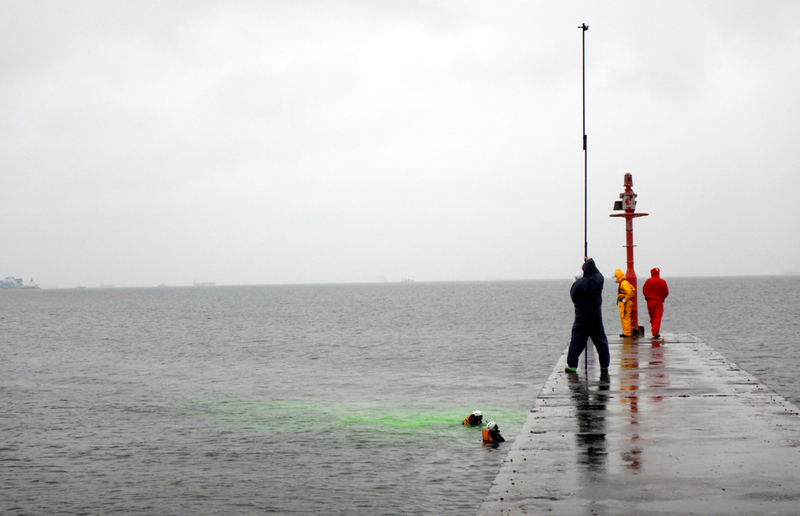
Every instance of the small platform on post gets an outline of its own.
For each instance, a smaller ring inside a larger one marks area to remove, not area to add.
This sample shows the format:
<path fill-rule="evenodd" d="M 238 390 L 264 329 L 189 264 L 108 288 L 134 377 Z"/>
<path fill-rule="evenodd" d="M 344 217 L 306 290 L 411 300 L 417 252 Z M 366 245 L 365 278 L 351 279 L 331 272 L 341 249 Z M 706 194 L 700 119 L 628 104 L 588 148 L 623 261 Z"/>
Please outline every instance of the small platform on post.
<path fill-rule="evenodd" d="M 610 338 L 611 364 L 608 374 L 601 374 L 592 343 L 587 375 L 582 357 L 578 373 L 566 373 L 566 350 L 545 384 L 479 510 L 478 516 L 519 515 L 673 515 L 800 514 L 800 418 L 799 409 L 691 334 L 663 334 L 663 340 Z"/>

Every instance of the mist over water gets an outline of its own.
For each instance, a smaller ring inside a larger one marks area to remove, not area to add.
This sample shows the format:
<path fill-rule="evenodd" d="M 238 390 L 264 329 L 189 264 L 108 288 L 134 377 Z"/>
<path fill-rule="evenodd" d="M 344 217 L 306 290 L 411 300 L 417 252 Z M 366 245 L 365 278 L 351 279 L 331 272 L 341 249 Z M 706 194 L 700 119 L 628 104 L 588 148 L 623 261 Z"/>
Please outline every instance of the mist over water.
<path fill-rule="evenodd" d="M 190 288 L 52 290 L 0 292 L 0 400 L 0 512 L 7 514 L 265 514 L 462 514 L 476 511 L 545 379 L 568 343 L 572 317 L 568 280 L 523 282 L 429 283 Z M 800 360 L 791 340 L 797 333 L 800 307 L 800 277 L 671 279 L 662 331 L 694 333 L 797 405 L 800 392 L 794 381 Z M 496 448 L 482 446 L 479 429 L 461 426 L 460 421 L 475 408 L 497 422 L 509 442 Z M 619 320 L 613 304 L 615 283 L 606 280 L 605 323 L 608 334 L 619 333 Z"/>

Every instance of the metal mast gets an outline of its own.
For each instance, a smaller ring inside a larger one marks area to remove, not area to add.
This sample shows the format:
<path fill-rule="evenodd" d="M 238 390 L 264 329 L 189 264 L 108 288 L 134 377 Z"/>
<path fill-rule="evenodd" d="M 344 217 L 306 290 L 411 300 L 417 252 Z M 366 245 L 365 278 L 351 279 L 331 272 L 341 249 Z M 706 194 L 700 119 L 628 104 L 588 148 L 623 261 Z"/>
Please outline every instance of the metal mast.
<path fill-rule="evenodd" d="M 583 110 L 583 139 L 584 161 L 584 258 L 588 257 L 588 177 L 588 162 L 587 149 L 586 118 L 585 71 L 585 33 L 589 27 L 584 23 L 577 28 L 582 29 L 582 84 Z M 589 351 L 587 345 L 585 352 L 584 364 L 586 373 L 588 379 L 588 367 Z"/>
<path fill-rule="evenodd" d="M 582 29 L 582 79 L 583 101 L 583 139 L 584 161 L 584 256 L 588 258 L 588 167 L 588 155 L 587 146 L 586 123 L 585 66 L 585 33 L 589 27 L 584 23 L 577 28 Z"/>

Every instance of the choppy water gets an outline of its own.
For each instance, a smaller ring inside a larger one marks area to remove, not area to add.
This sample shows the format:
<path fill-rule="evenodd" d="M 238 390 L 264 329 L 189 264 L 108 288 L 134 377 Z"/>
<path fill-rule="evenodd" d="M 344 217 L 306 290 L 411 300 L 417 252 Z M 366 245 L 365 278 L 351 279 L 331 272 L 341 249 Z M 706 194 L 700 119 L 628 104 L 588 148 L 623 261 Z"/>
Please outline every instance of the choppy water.
<path fill-rule="evenodd" d="M 460 426 L 460 421 L 475 408 L 498 422 L 506 439 L 514 440 L 541 385 L 567 344 L 572 318 L 568 281 L 466 283 L 9 291 L 0 292 L 0 514 L 437 514 L 474 514 L 507 452 L 508 443 L 492 448 L 481 445 L 479 429 Z M 671 287 L 662 332 L 692 332 L 798 405 L 797 373 L 800 360 L 794 341 L 800 313 L 800 277 L 669 279 Z M 606 324 L 609 333 L 618 333 L 612 281 L 607 281 Z"/>

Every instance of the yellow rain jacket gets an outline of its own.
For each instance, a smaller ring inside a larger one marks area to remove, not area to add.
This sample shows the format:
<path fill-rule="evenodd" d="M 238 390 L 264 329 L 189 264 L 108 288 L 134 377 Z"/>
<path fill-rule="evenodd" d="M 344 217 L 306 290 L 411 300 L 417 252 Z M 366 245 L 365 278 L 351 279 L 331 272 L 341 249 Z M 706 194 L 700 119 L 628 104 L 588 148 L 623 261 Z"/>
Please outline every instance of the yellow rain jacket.
<path fill-rule="evenodd" d="M 625 276 L 621 270 L 615 270 L 616 281 L 619 285 L 618 292 L 617 304 L 623 303 L 627 303 L 634 297 L 635 289 Z"/>
<path fill-rule="evenodd" d="M 619 307 L 623 336 L 629 337 L 632 335 L 631 320 L 631 314 L 633 305 L 631 301 L 635 294 L 635 289 L 625 276 L 621 270 L 617 269 L 614 273 L 616 277 L 616 281 L 619 285 L 618 292 L 617 303 Z"/>

